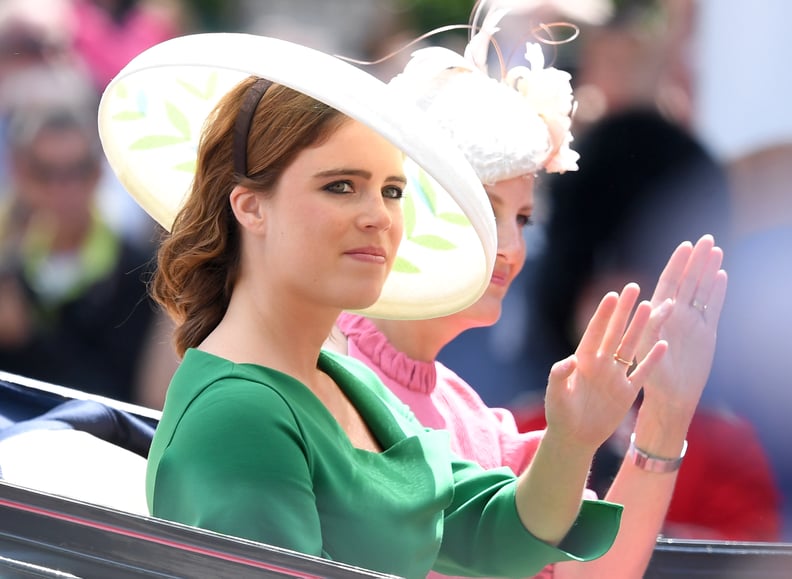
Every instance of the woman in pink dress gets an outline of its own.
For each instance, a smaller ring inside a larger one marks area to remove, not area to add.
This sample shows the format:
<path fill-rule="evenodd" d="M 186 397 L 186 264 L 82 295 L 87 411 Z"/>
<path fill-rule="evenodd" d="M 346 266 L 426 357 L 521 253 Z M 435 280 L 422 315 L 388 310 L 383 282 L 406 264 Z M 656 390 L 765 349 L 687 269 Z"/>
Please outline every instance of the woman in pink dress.
<path fill-rule="evenodd" d="M 453 137 L 479 175 L 491 200 L 498 230 L 498 253 L 491 281 L 480 301 L 460 312 L 444 317 L 418 321 L 375 319 L 344 312 L 327 344 L 368 364 L 425 426 L 449 430 L 453 451 L 488 468 L 509 468 L 518 473 L 529 467 L 543 432 L 519 433 L 511 413 L 487 407 L 472 387 L 436 359 L 441 349 L 465 330 L 494 324 L 500 317 L 503 298 L 525 262 L 526 250 L 522 229 L 530 222 L 534 204 L 535 179 L 539 172 L 561 172 L 577 169 L 577 155 L 571 148 L 571 114 L 574 106 L 569 74 L 545 65 L 540 45 L 526 44 L 527 66 L 515 66 L 500 79 L 490 78 L 486 68 L 486 52 L 501 15 L 493 12 L 467 46 L 464 56 L 439 47 L 417 50 L 403 72 L 391 81 L 391 87 L 405 98 L 413 99 Z M 705 235 L 694 244 L 685 241 L 676 248 L 660 278 L 651 301 L 655 321 L 649 326 L 669 343 L 668 352 L 644 386 L 644 400 L 625 460 L 605 499 L 625 505 L 622 526 L 613 548 L 602 558 L 587 563 L 565 562 L 542 572 L 557 577 L 641 577 L 647 566 L 664 519 L 687 444 L 686 435 L 710 370 L 715 345 L 716 329 L 726 290 L 726 273 L 720 269 L 723 255 L 711 236 Z M 612 364 L 633 365 L 633 361 L 611 353 L 588 352 L 582 343 L 574 355 L 552 367 L 547 398 L 565 394 L 551 384 L 567 371 L 569 388 L 590 357 L 612 356 Z M 653 336 L 646 335 L 638 356 L 645 354 Z M 639 292 L 637 284 L 627 284 L 622 293 Z"/>

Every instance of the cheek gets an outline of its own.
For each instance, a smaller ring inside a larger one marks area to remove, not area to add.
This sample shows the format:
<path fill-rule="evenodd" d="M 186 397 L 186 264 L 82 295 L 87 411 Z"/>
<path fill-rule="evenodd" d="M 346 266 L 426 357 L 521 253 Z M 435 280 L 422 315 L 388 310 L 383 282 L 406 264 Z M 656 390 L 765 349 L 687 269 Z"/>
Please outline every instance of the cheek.
<path fill-rule="evenodd" d="M 387 205 L 390 217 L 390 226 L 387 231 L 387 235 L 394 247 L 397 247 L 400 243 L 402 239 L 404 228 L 404 222 L 402 206 L 400 202 L 390 203 Z"/>
<path fill-rule="evenodd" d="M 287 228 L 299 237 L 329 236 L 338 230 L 342 230 L 349 220 L 347 216 L 342 214 L 333 205 L 315 204 L 303 204 L 296 206 L 289 216 Z"/>
<path fill-rule="evenodd" d="M 507 251 L 512 255 L 514 259 L 519 259 L 520 263 L 524 262 L 526 254 L 526 243 L 523 228 L 518 225 L 515 219 L 504 219 L 496 222 L 497 232 L 498 249 L 502 251 Z"/>
<path fill-rule="evenodd" d="M 403 210 L 400 202 L 391 212 L 391 228 L 397 236 L 397 240 L 401 240 L 404 228 L 404 221 Z"/>
<path fill-rule="evenodd" d="M 403 222 L 403 215 L 400 203 L 396 209 L 390 211 L 391 220 L 391 224 L 386 234 L 391 247 L 389 254 L 389 269 L 392 268 L 395 262 L 397 253 L 403 238 L 404 225 Z"/>
<path fill-rule="evenodd" d="M 522 270 L 527 258 L 527 248 L 525 238 L 523 237 L 521 231 L 521 241 L 519 245 L 518 249 L 516 253 L 515 266 L 517 273 Z"/>

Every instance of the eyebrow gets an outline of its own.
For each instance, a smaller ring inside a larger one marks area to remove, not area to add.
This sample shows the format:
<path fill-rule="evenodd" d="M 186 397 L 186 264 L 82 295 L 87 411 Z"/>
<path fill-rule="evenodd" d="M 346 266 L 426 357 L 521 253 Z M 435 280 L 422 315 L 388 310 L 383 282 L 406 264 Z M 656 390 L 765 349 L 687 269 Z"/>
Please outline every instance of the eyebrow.
<path fill-rule="evenodd" d="M 500 196 L 491 192 L 490 190 L 485 189 L 488 196 L 492 199 L 501 203 L 505 200 Z M 520 207 L 519 211 L 526 211 L 532 213 L 535 209 L 535 204 L 525 204 Z"/>
<path fill-rule="evenodd" d="M 372 172 L 360 169 L 353 169 L 339 168 L 337 169 L 331 169 L 319 172 L 314 175 L 315 178 L 321 178 L 347 176 L 357 176 L 368 180 L 372 180 Z M 389 182 L 395 181 L 406 185 L 407 181 L 406 177 L 402 175 L 394 175 L 386 178 L 385 180 Z"/>

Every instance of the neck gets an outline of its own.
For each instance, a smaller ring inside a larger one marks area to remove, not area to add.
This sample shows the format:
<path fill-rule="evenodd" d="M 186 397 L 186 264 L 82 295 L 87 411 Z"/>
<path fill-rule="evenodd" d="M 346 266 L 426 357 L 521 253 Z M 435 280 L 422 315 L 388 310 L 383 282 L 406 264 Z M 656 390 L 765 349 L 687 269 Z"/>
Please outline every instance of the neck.
<path fill-rule="evenodd" d="M 331 330 L 333 323 L 340 311 L 323 308 L 312 308 L 302 304 L 298 307 L 293 307 L 282 300 L 271 299 L 265 290 L 249 291 L 244 284 L 237 284 L 225 316 L 199 348 L 239 363 L 252 363 L 275 369 L 293 377 L 310 386 L 318 379 L 317 363 L 321 347 Z"/>

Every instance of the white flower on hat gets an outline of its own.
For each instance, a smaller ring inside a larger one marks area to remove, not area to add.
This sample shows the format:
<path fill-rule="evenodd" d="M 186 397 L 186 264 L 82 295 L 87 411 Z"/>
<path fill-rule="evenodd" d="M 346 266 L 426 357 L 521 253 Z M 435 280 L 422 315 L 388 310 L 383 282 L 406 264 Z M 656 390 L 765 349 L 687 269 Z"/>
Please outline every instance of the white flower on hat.
<path fill-rule="evenodd" d="M 569 73 L 550 67 L 546 68 L 540 44 L 527 43 L 525 57 L 529 65 L 513 67 L 502 80 L 490 77 L 487 66 L 487 52 L 493 36 L 499 29 L 496 25 L 509 10 L 501 9 L 490 12 L 484 20 L 481 29 L 469 42 L 463 55 L 441 47 L 430 47 L 414 52 L 404 71 L 391 80 L 389 86 L 404 98 L 411 99 L 443 128 L 462 150 L 483 183 L 488 184 L 539 171 L 560 172 L 577 169 L 578 154 L 569 147 L 573 137 L 570 131 L 574 102 Z"/>
<path fill-rule="evenodd" d="M 525 59 L 530 63 L 530 67 L 518 66 L 511 69 L 507 72 L 506 82 L 513 87 L 528 101 L 529 105 L 540 115 L 547 125 L 553 147 L 544 164 L 545 171 L 562 173 L 567 170 L 576 170 L 579 155 L 569 147 L 572 140 L 571 130 L 571 116 L 574 111 L 574 99 L 571 84 L 571 75 L 567 72 L 551 67 L 545 68 L 544 55 L 540 45 L 536 43 L 526 43 Z"/>

